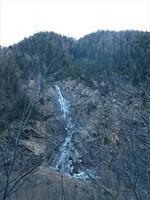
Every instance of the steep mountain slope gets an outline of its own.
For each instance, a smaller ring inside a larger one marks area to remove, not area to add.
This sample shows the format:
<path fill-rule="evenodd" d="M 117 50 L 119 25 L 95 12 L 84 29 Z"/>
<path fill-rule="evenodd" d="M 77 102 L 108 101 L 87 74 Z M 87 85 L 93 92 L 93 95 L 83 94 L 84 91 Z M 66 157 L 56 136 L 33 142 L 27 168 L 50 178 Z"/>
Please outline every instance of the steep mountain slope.
<path fill-rule="evenodd" d="M 75 178 L 80 178 L 83 182 L 84 187 L 92 182 L 95 188 L 94 191 L 95 198 L 124 200 L 127 199 L 131 200 L 149 199 L 149 179 L 150 143 L 149 139 L 150 131 L 150 90 L 149 86 L 150 82 L 150 32 L 126 31 L 117 32 L 109 31 L 98 31 L 98 32 L 90 34 L 77 41 L 54 33 L 42 32 L 25 39 L 18 44 L 5 48 L 0 48 L 0 131 L 1 157 L 2 161 L 0 165 L 1 178 L 0 181 L 1 188 L 5 188 L 3 183 L 7 180 L 6 171 L 12 167 L 11 181 L 15 175 L 21 176 L 33 168 L 37 168 L 37 173 L 40 172 L 38 168 L 41 164 L 45 171 L 54 167 L 56 170 Z M 13 153 L 16 146 L 14 146 L 19 132 L 19 138 L 15 155 L 15 161 L 13 164 Z M 54 198 L 45 194 L 44 199 Z M 8 192 L 12 186 L 12 182 L 8 186 Z M 28 200 L 33 199 L 29 194 Z M 88 199 L 92 198 L 92 191 Z M 20 198 L 21 193 L 16 193 Z M 1 194 L 5 191 L 0 189 Z M 17 189 L 16 184 L 13 190 Z M 71 197 L 66 195 L 66 199 Z M 66 180 L 70 181 L 68 176 Z"/>
<path fill-rule="evenodd" d="M 81 183 L 83 182 L 77 180 L 69 179 L 66 177 L 53 170 L 45 169 L 40 169 L 40 170 L 36 172 L 33 176 L 29 178 L 27 182 L 25 182 L 22 186 L 16 193 L 12 195 L 10 199 L 13 200 L 41 200 L 45 200 L 49 199 L 58 200 L 63 199 L 61 198 L 72 200 L 79 199 L 88 200 L 92 199 L 93 200 L 99 200 L 98 195 L 96 189 L 93 184 L 89 184 Z"/>

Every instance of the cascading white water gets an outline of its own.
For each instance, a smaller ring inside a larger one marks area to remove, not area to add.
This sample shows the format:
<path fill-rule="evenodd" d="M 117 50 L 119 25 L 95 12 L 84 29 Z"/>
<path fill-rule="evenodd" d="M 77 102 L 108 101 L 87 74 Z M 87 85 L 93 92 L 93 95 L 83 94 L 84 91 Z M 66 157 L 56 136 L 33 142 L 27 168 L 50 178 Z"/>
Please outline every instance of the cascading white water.
<path fill-rule="evenodd" d="M 77 152 L 72 141 L 73 136 L 75 132 L 75 124 L 77 123 L 73 123 L 73 121 L 69 113 L 70 103 L 69 101 L 64 98 L 59 87 L 60 86 L 55 85 L 56 93 L 60 107 L 62 112 L 62 116 L 66 123 L 66 128 L 67 136 L 62 144 L 58 150 L 58 152 L 55 156 L 54 160 L 52 161 L 51 166 L 52 167 L 58 170 L 64 174 L 72 175 L 75 178 L 79 178 L 85 180 L 86 180 L 89 178 L 89 173 L 91 178 L 94 177 L 94 171 L 87 169 L 84 170 L 78 169 L 78 172 L 74 173 L 73 172 L 73 168 L 72 157 L 73 153 Z"/>
<path fill-rule="evenodd" d="M 74 131 L 74 125 L 70 116 L 69 115 L 69 109 L 70 105 L 69 101 L 66 100 L 63 96 L 59 87 L 56 85 L 55 87 L 58 98 L 58 101 L 60 105 L 61 109 L 61 110 L 63 113 L 63 117 L 66 122 L 67 125 L 66 126 L 67 136 L 65 140 L 62 144 L 59 150 L 57 155 L 55 157 L 53 161 L 51 166 L 56 169 L 57 169 L 61 172 L 65 174 L 70 174 L 71 167 L 71 163 L 70 159 L 71 153 L 74 147 L 73 146 L 72 139 Z"/>
<path fill-rule="evenodd" d="M 62 110 L 64 119 L 66 119 L 67 116 L 69 112 L 69 108 L 70 104 L 69 101 L 66 100 L 63 96 L 61 92 L 59 87 L 56 85 L 55 87 L 58 94 L 58 100 L 61 107 L 61 112 Z"/>

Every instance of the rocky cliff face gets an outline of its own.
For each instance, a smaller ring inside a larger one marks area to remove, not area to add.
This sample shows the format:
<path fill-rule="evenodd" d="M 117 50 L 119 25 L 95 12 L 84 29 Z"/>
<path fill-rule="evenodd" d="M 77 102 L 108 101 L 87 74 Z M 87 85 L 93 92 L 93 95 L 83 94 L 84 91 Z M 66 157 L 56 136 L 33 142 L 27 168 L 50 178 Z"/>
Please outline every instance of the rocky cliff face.
<path fill-rule="evenodd" d="M 134 139 L 138 147 L 136 150 L 137 155 L 140 155 L 141 150 L 146 151 L 145 147 L 139 140 L 138 136 L 139 134 L 135 132 L 137 125 L 139 122 L 139 106 L 143 105 L 144 99 L 143 95 L 134 87 L 129 82 L 124 85 L 125 90 L 122 90 L 122 85 L 119 86 L 117 82 L 115 86 L 106 81 L 97 82 L 92 80 L 90 85 L 83 81 L 70 79 L 63 79 L 65 80 L 44 84 L 42 91 L 38 90 L 35 83 L 31 81 L 30 85 L 29 96 L 31 100 L 34 96 L 34 88 L 36 88 L 36 99 L 37 103 L 35 106 L 36 113 L 34 118 L 30 120 L 27 125 L 23 128 L 19 144 L 22 153 L 26 152 L 26 155 L 22 154 L 23 160 L 18 159 L 18 166 L 15 166 L 16 170 L 21 167 L 28 169 L 32 166 L 41 165 L 46 169 L 56 168 L 56 170 L 71 177 L 78 178 L 84 181 L 95 181 L 99 184 L 103 184 L 104 189 L 98 187 L 98 191 L 101 191 L 101 195 L 105 197 L 105 190 L 109 190 L 111 188 L 110 194 L 115 194 L 119 187 L 123 191 L 127 188 L 129 183 L 124 173 L 130 172 L 130 166 L 134 172 L 137 167 L 132 165 L 133 163 L 129 161 L 130 156 L 133 156 L 132 148 L 130 146 L 130 142 Z M 69 103 L 66 119 L 64 117 L 64 112 L 61 107 L 58 94 L 55 85 L 58 86 L 64 99 Z M 0 142 L 7 141 L 5 148 L 8 153 L 11 147 L 13 150 L 13 143 L 8 140 L 9 131 L 3 131 L 4 138 Z M 63 157 L 62 164 L 68 169 L 64 172 L 61 167 L 52 164 L 57 157 L 60 158 L 63 153 L 68 154 L 67 157 Z M 19 121 L 11 123 L 13 137 L 18 129 Z M 62 148 L 66 138 L 67 138 L 71 131 L 74 131 L 65 148 Z M 138 170 L 142 171 L 143 167 L 143 163 L 139 160 L 137 160 L 139 163 Z M 132 187 L 128 189 L 128 195 L 134 197 Z M 68 127 L 67 121 L 68 116 L 73 126 L 72 128 Z M 146 132 L 146 124 L 142 122 L 141 130 Z M 126 172 L 122 172 L 122 168 L 125 165 Z M 119 198 L 123 199 L 122 194 L 119 194 Z M 9 166 L 9 156 L 6 164 Z M 142 183 L 146 185 L 146 180 Z M 67 145 L 71 142 L 71 146 Z"/>

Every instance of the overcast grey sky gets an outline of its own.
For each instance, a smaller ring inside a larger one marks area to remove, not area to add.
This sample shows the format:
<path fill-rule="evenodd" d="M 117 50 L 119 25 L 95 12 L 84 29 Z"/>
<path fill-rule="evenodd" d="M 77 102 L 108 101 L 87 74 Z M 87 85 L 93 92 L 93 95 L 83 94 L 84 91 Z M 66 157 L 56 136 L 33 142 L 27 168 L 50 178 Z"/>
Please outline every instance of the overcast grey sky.
<path fill-rule="evenodd" d="M 78 39 L 88 33 L 93 32 L 99 29 L 108 30 L 123 30 L 128 29 L 150 31 L 150 0 L 0 0 L 0 45 L 5 46 L 10 45 L 17 42 L 30 35 L 36 32 L 43 31 L 53 31 L 64 35 L 73 37 Z"/>

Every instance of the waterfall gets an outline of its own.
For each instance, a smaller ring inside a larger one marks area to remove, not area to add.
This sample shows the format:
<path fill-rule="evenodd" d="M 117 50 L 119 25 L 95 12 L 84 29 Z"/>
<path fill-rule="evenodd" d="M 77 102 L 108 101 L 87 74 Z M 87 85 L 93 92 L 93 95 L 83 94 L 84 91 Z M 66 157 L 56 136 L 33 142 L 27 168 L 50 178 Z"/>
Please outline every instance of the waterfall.
<path fill-rule="evenodd" d="M 66 124 L 67 137 L 66 138 L 60 147 L 59 150 L 54 159 L 51 166 L 56 169 L 57 169 L 61 172 L 65 174 L 70 174 L 71 167 L 71 162 L 70 157 L 71 159 L 71 153 L 74 148 L 72 141 L 72 139 L 74 131 L 75 126 L 72 122 L 72 120 L 70 116 L 69 117 L 69 112 L 70 102 L 64 98 L 58 85 L 55 86 L 57 97 L 58 97 L 58 101 L 60 105 L 61 110 L 63 114 L 63 117 L 66 122 L 67 126 Z"/>
<path fill-rule="evenodd" d="M 90 169 L 78 169 L 78 173 L 76 170 L 76 173 L 73 173 L 73 167 L 74 169 L 72 157 L 73 153 L 76 153 L 77 155 L 77 152 L 72 141 L 73 136 L 75 132 L 75 128 L 76 124 L 75 121 L 73 124 L 73 121 L 69 113 L 70 103 L 69 101 L 65 99 L 59 87 L 60 86 L 55 85 L 56 93 L 60 107 L 60 109 L 62 112 L 62 116 L 66 123 L 66 128 L 67 136 L 62 144 L 58 150 L 58 154 L 57 152 L 54 159 L 52 162 L 51 167 L 52 167 L 58 170 L 62 173 L 64 174 L 71 175 L 75 178 L 79 178 L 85 180 L 86 180 L 90 177 L 94 177 L 94 171 Z"/>
<path fill-rule="evenodd" d="M 67 116 L 69 112 L 69 108 L 70 104 L 69 101 L 66 100 L 63 96 L 61 92 L 59 87 L 56 85 L 55 87 L 58 94 L 58 100 L 61 107 L 61 112 L 62 110 L 64 119 L 66 119 Z"/>

